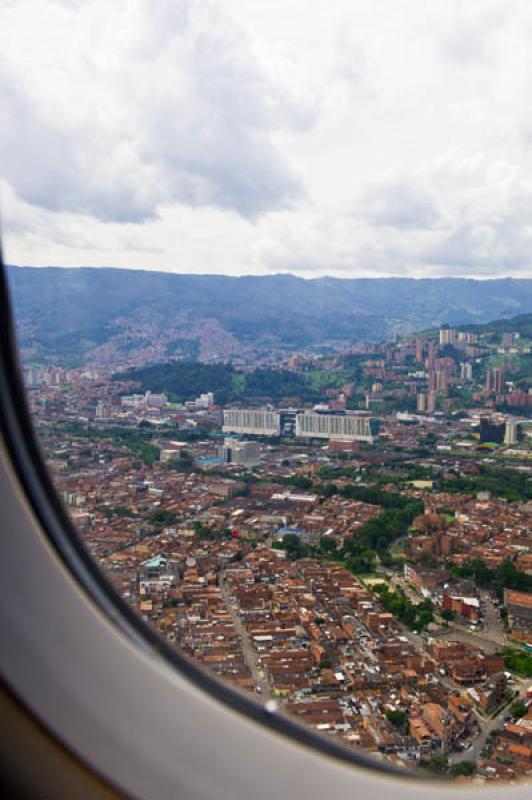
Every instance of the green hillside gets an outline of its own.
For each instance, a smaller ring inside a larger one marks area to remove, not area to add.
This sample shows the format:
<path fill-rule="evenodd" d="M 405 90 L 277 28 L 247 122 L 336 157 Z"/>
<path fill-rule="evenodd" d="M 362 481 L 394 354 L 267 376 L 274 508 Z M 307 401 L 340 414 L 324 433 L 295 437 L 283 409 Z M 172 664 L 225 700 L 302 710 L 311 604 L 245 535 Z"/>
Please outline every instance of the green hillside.
<path fill-rule="evenodd" d="M 119 341 L 121 352 L 136 351 L 159 340 L 165 354 L 173 356 L 173 345 L 168 332 L 173 326 L 178 356 L 190 358 L 198 349 L 191 331 L 211 320 L 243 345 L 279 346 L 294 349 L 330 343 L 347 343 L 360 341 L 391 340 L 394 336 L 435 327 L 445 323 L 452 325 L 482 325 L 492 318 L 523 315 L 521 325 L 529 331 L 532 308 L 532 280 L 505 279 L 489 281 L 457 279 L 343 279 L 323 278 L 305 280 L 289 275 L 231 277 L 216 275 L 191 275 L 105 268 L 48 268 L 10 267 L 8 271 L 21 343 L 38 357 L 58 362 L 81 363 L 93 349 L 105 343 Z"/>

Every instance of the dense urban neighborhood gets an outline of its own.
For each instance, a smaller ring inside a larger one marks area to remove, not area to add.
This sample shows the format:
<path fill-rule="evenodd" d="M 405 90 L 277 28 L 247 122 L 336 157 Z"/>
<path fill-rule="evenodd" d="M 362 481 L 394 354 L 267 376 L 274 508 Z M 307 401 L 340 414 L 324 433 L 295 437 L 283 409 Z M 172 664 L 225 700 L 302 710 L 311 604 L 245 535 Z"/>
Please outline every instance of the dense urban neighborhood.
<path fill-rule="evenodd" d="M 57 487 L 85 545 L 125 599 L 169 641 L 222 678 L 328 736 L 409 769 L 478 781 L 517 780 L 532 772 L 532 318 L 525 317 L 461 329 L 447 327 L 385 343 L 365 343 L 333 355 L 294 352 L 277 363 L 230 363 L 225 352 L 208 363 L 174 361 L 138 368 L 137 363 L 71 369 L 25 359 L 24 376 L 35 425 Z"/>

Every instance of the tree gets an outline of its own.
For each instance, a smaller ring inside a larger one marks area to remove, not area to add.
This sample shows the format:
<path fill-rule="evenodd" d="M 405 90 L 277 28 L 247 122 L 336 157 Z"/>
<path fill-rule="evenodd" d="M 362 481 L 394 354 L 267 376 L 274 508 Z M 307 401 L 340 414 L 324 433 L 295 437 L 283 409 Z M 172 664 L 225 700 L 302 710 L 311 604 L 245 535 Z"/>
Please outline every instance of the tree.
<path fill-rule="evenodd" d="M 148 522 L 157 527 L 164 527 L 171 524 L 176 522 L 177 518 L 176 513 L 163 509 L 158 509 L 150 514 L 147 519 Z"/>
<path fill-rule="evenodd" d="M 444 620 L 448 621 L 452 621 L 453 620 L 455 616 L 451 609 L 445 609 L 441 612 L 441 616 Z"/>
<path fill-rule="evenodd" d="M 295 560 L 306 555 L 309 549 L 302 543 L 300 537 L 296 534 L 288 533 L 283 536 L 282 543 L 283 548 L 286 552 L 287 556 L 290 560 Z"/>
<path fill-rule="evenodd" d="M 387 711 L 386 715 L 391 724 L 396 727 L 404 730 L 406 728 L 408 721 L 408 716 L 406 712 L 399 710 L 393 710 L 391 711 Z"/>
<path fill-rule="evenodd" d="M 195 532 L 199 537 L 210 540 L 217 538 L 216 532 L 211 528 L 203 524 L 199 521 L 195 521 L 194 526 Z"/>
<path fill-rule="evenodd" d="M 307 477 L 300 475 L 294 475 L 289 477 L 281 479 L 280 482 L 286 485 L 290 485 L 304 491 L 307 491 L 313 488 L 313 483 L 311 479 Z"/>
<path fill-rule="evenodd" d="M 318 488 L 318 493 L 324 497 L 331 497 L 337 494 L 338 492 L 336 485 L 331 483 L 332 484 L 325 484 L 319 487 Z"/>
<path fill-rule="evenodd" d="M 476 763 L 472 761 L 465 760 L 457 763 L 451 766 L 449 772 L 453 777 L 464 776 L 471 776 L 476 770 Z"/>
<path fill-rule="evenodd" d="M 337 547 L 336 542 L 333 537 L 327 536 L 320 536 L 320 547 L 323 552 L 327 554 L 331 554 L 331 555 L 337 551 Z"/>
<path fill-rule="evenodd" d="M 511 708 L 511 712 L 514 717 L 518 719 L 526 715 L 528 711 L 528 706 L 524 703 L 519 701 L 512 704 Z"/>
<path fill-rule="evenodd" d="M 417 614 L 417 623 L 419 628 L 423 629 L 427 627 L 433 620 L 433 616 L 431 611 L 427 610 L 423 610 Z"/>
<path fill-rule="evenodd" d="M 436 753 L 431 756 L 427 765 L 427 769 L 437 774 L 440 774 L 446 771 L 448 764 L 447 758 L 444 754 Z"/>

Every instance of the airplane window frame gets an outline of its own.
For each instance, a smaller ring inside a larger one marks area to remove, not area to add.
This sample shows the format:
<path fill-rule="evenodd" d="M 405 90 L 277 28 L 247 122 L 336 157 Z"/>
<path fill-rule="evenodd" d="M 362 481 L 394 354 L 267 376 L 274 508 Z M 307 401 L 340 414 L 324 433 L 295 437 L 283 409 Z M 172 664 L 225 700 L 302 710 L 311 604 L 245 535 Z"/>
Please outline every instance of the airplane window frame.
<path fill-rule="evenodd" d="M 428 782 L 424 776 L 375 759 L 361 751 L 352 750 L 273 710 L 270 706 L 222 681 L 165 641 L 132 609 L 107 580 L 97 564 L 85 548 L 53 487 L 33 427 L 19 368 L 13 314 L 7 277 L 0 254 L 0 303 L 3 310 L 0 326 L 0 434 L 10 466 L 41 535 L 59 558 L 72 590 L 82 592 L 92 611 L 109 622 L 116 640 L 128 640 L 130 657 L 143 656 L 145 665 L 150 664 L 171 672 L 196 696 L 198 692 L 222 714 L 231 712 L 231 726 L 241 720 L 243 734 L 247 730 L 244 723 L 258 723 L 265 747 L 274 746 L 295 753 L 294 747 L 313 759 L 308 775 L 294 774 L 295 765 L 282 764 L 289 797 L 300 797 L 293 793 L 305 781 L 322 792 L 324 776 L 337 775 L 345 789 L 346 781 L 352 781 L 352 792 L 362 785 L 369 787 L 376 797 L 426 797 L 429 789 L 432 797 L 462 796 L 462 788 L 445 781 Z M 123 786 L 121 778 L 108 774 L 108 768 L 102 767 L 101 774 L 119 786 Z M 8 686 L 13 685 L 7 675 L 0 654 L 0 680 L 4 679 Z M 156 745 L 157 727 L 146 718 L 146 725 L 153 733 Z M 156 789 L 148 796 L 140 786 L 138 797 L 159 797 Z M 176 690 L 174 703 L 177 712 L 182 695 Z M 504 786 L 500 796 L 508 797 L 510 787 Z M 137 685 L 128 688 L 132 693 L 143 691 Z M 329 795 L 336 798 L 334 787 L 329 785 Z M 209 732 L 208 736 L 219 737 L 220 731 Z M 469 798 L 473 789 L 471 785 L 466 787 Z M 69 745 L 68 734 L 64 734 L 65 745 Z M 37 570 L 39 565 L 33 564 L 30 569 Z M 235 753 L 228 754 L 227 758 L 235 758 Z M 236 790 L 235 797 L 244 796 Z M 518 786 L 515 796 L 522 793 Z"/>

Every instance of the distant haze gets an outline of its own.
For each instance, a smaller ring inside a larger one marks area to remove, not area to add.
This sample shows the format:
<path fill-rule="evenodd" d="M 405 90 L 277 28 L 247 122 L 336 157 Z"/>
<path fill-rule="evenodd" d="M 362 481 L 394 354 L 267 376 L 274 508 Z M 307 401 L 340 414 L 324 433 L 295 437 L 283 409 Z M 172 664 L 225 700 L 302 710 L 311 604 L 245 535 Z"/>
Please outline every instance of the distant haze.
<path fill-rule="evenodd" d="M 1 196 L 5 255 L 11 263 L 66 266 L 103 265 L 187 273 L 260 274 L 289 273 L 309 277 L 415 276 L 526 277 L 531 274 L 532 126 L 530 95 L 532 4 L 516 0 L 266 0 L 112 0 L 10 0 L 1 4 L 2 56 L 0 75 L 0 157 L 3 167 Z"/>
<path fill-rule="evenodd" d="M 151 363 L 171 358 L 211 360 L 227 360 L 233 357 L 255 361 L 262 356 L 326 346 L 335 350 L 359 342 L 391 339 L 396 335 L 437 327 L 442 324 L 463 325 L 532 312 L 532 280 L 394 279 L 344 279 L 322 278 L 307 281 L 291 275 L 243 277 L 185 275 L 112 269 L 9 268 L 9 273 L 21 343 L 28 357 L 72 364 L 91 363 L 101 366 Z"/>

